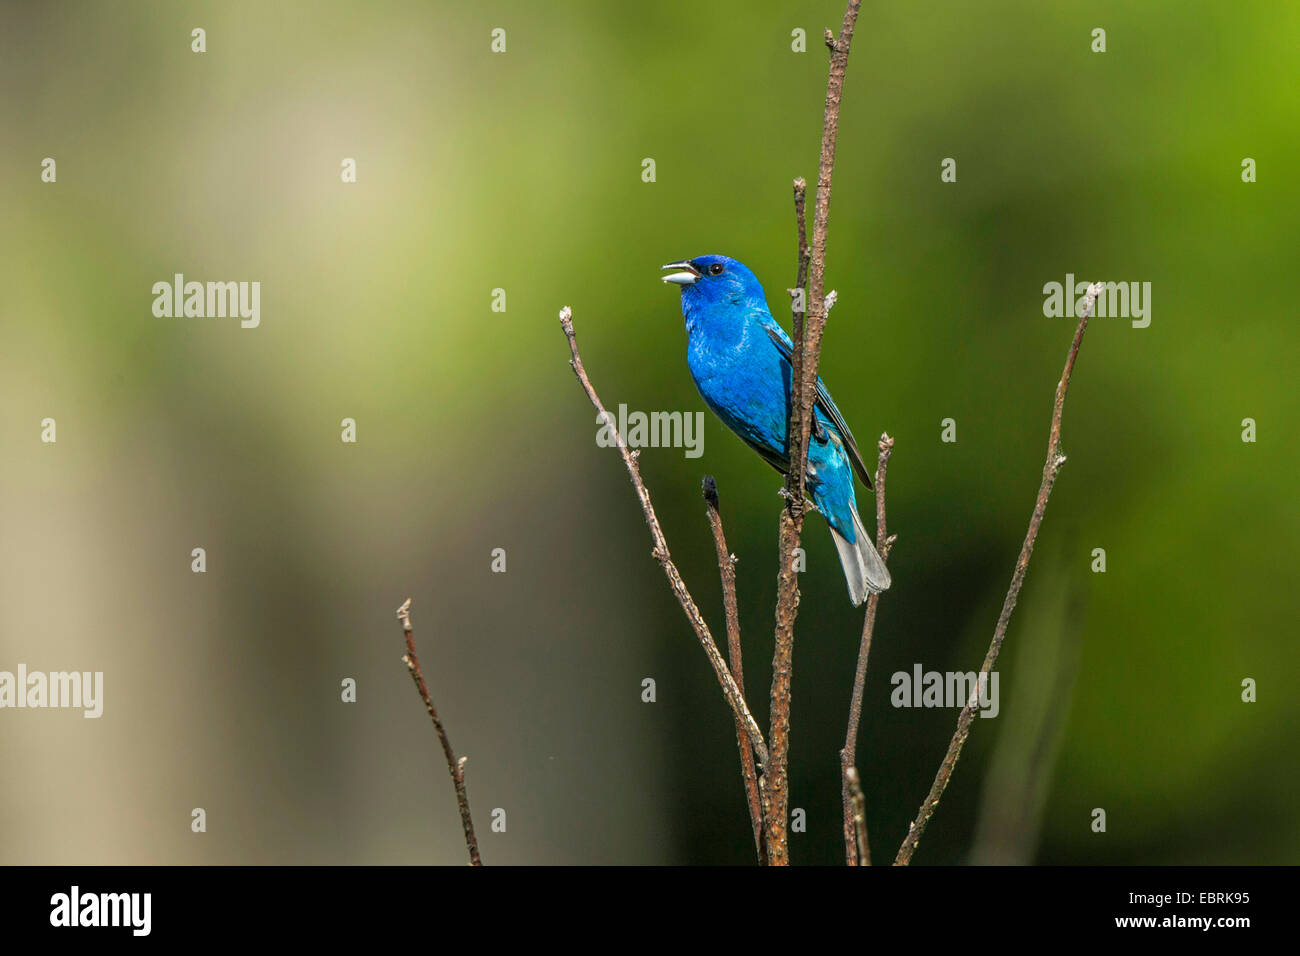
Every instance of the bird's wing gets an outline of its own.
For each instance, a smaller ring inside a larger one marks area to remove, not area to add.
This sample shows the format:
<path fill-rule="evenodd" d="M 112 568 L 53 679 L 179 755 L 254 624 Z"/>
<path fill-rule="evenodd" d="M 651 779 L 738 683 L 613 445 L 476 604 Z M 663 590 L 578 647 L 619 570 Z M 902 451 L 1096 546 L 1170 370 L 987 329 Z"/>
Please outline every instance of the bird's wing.
<path fill-rule="evenodd" d="M 816 405 L 830 421 L 838 433 L 848 453 L 855 471 L 869 489 L 873 487 L 872 482 L 858 447 L 856 441 L 820 377 L 818 377 Z M 793 367 L 793 351 L 791 342 L 782 328 L 774 322 L 770 324 L 764 324 L 764 330 L 787 362 Z"/>
<path fill-rule="evenodd" d="M 789 471 L 789 458 L 779 452 L 747 438 L 742 439 L 752 448 L 770 465 L 782 475 L 787 475 Z"/>

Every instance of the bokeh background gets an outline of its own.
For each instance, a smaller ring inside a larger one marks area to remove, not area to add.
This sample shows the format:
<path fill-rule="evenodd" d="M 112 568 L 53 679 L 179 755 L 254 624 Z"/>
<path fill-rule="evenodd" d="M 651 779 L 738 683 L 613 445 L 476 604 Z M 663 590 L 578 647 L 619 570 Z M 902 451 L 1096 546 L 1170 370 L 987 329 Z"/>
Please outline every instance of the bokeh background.
<path fill-rule="evenodd" d="M 819 35 L 842 18 L 842 3 L 592 3 L 5 3 L 0 26 L 0 450 L 0 669 L 103 670 L 106 712 L 0 711 L 0 863 L 463 863 L 464 851 L 443 758 L 405 672 L 394 608 L 409 595 L 426 672 L 456 748 L 469 756 L 469 789 L 487 863 L 747 863 L 752 857 L 731 720 L 709 668 L 654 562 L 645 525 L 615 452 L 595 445 L 595 416 L 573 378 L 555 313 L 570 304 L 593 382 L 611 407 L 696 411 L 676 293 L 658 281 L 661 262 L 722 251 L 751 265 L 783 318 L 795 263 L 790 179 L 815 176 L 827 60 Z M 1065 416 L 1063 469 L 1001 662 L 1001 716 L 978 723 L 916 863 L 1296 863 L 1300 856 L 1296 443 L 1297 107 L 1294 79 L 1300 7 L 1269 2 L 1006 2 L 867 4 L 855 38 L 843 105 L 827 267 L 840 297 L 826 336 L 822 372 L 864 448 L 885 429 L 898 440 L 888 482 L 894 587 L 881 603 L 859 756 L 875 855 L 891 858 L 939 764 L 956 712 L 890 707 L 893 671 L 977 669 L 995 622 L 1040 479 L 1051 401 L 1074 322 L 1043 317 L 1043 285 L 1067 275 L 1153 283 L 1151 327 L 1098 318 L 1087 333 Z M 709 415 L 703 457 L 647 448 L 642 466 L 677 562 L 719 633 L 719 581 L 699 493 L 702 476 L 715 474 L 738 571 L 749 697 L 765 724 L 776 572 L 779 478 Z M 860 627 L 823 522 L 811 519 L 795 656 L 792 802 L 808 819 L 791 846 L 797 864 L 842 860 L 837 770 Z M 191 279 L 261 281 L 262 323 L 153 317 L 151 284 L 179 272 Z M 358 183 L 340 182 L 342 158 L 357 159 Z M 958 182 L 940 183 L 942 158 L 957 159 Z M 208 572 L 191 573 L 191 548 L 207 549 Z M 342 418 L 358 421 L 358 443 L 340 442 Z M 57 419 L 57 444 L 39 441 L 44 417 Z M 1092 28 L 1107 29 L 1107 53 L 1090 52 Z M 207 810 L 208 832 L 190 833 L 193 807 Z M 57 159 L 57 184 L 39 181 L 45 156 Z M 1258 161 L 1258 183 L 1241 182 L 1242 158 Z M 1242 679 L 1258 680 L 1258 703 L 1241 702 Z M 190 52 L 192 28 L 207 30 L 207 53 Z M 956 419 L 957 443 L 940 442 L 941 419 Z M 357 703 L 340 702 L 343 678 L 358 681 Z M 1242 443 L 1242 418 L 1258 421 L 1258 442 Z M 492 549 L 506 548 L 507 573 L 491 573 Z M 641 702 L 643 678 L 657 680 L 657 703 Z"/>

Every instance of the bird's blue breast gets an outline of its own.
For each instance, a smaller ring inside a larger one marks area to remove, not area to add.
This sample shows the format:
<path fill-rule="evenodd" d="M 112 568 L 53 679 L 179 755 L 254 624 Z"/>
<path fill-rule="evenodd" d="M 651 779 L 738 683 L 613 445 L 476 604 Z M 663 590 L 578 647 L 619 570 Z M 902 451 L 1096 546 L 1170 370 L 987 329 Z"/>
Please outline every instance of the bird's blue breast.
<path fill-rule="evenodd" d="M 788 367 L 771 344 L 759 322 L 710 322 L 692 327 L 688 318 L 688 364 L 697 387 L 705 401 L 726 425 L 747 441 L 777 455 L 785 456 L 788 399 L 790 380 Z"/>

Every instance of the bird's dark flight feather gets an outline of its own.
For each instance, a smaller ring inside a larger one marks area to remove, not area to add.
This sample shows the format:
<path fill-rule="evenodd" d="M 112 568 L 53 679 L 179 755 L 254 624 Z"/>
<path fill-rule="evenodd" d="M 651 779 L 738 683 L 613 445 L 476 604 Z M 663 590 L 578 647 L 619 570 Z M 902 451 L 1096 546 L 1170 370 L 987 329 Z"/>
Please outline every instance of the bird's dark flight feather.
<path fill-rule="evenodd" d="M 854 437 L 819 377 L 817 384 L 817 395 L 816 406 L 827 416 L 838 433 L 849 455 L 854 470 L 869 489 L 873 488 L 872 482 Z M 765 330 L 784 358 L 793 367 L 792 347 L 778 330 L 768 326 Z"/>

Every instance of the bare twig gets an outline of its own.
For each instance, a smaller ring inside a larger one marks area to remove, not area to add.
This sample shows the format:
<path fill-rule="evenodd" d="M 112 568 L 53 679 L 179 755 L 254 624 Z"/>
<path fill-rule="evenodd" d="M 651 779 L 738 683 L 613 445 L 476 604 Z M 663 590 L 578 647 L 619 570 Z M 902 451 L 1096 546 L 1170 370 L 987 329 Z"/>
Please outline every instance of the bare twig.
<path fill-rule="evenodd" d="M 671 587 L 709 660 L 735 717 L 744 727 L 760 764 L 765 768 L 769 759 L 767 747 L 760 730 L 748 708 L 743 695 L 722 657 L 711 633 L 671 557 L 648 491 L 639 472 L 638 452 L 629 449 L 623 437 L 613 423 L 615 419 L 605 410 L 586 373 L 578 349 L 570 308 L 566 305 L 559 314 L 562 328 L 568 340 L 571 352 L 570 364 L 584 391 L 613 436 L 639 499 L 654 545 L 652 554 L 662 567 Z"/>
<path fill-rule="evenodd" d="M 713 534 L 720 572 L 727 631 L 729 657 L 731 674 L 742 694 L 744 690 L 743 664 L 736 590 L 735 564 L 737 560 L 727 547 L 720 514 L 716 482 L 712 476 L 706 476 L 703 481 L 703 492 L 708 520 Z M 744 784 L 756 851 L 760 864 L 766 862 L 762 830 L 762 811 L 757 773 L 752 749 L 742 723 L 737 719 L 737 738 Z"/>
<path fill-rule="evenodd" d="M 796 286 L 788 291 L 792 298 L 792 340 L 797 343 L 802 339 L 804 320 L 807 309 L 806 289 L 811 252 L 807 239 L 805 211 L 806 199 L 806 180 L 802 177 L 798 177 L 793 180 L 793 195 L 796 217 L 798 249 Z"/>
<path fill-rule="evenodd" d="M 396 612 L 403 629 L 406 645 L 406 654 L 403 658 L 438 735 L 454 785 L 471 866 L 483 866 L 481 860 L 472 821 L 465 782 L 464 768 L 468 757 L 456 758 L 445 729 L 439 717 L 422 673 L 414 645 L 410 615 L 411 600 L 409 597 Z"/>
<path fill-rule="evenodd" d="M 853 799 L 851 778 L 857 779 L 856 761 L 857 741 L 868 660 L 880 594 L 872 592 L 868 597 L 858 656 L 844 747 L 840 753 L 846 860 L 847 865 L 871 865 L 864 808 L 860 829 L 856 826 L 857 812 Z M 885 490 L 887 469 L 895 440 L 883 433 L 878 443 L 878 464 L 875 483 L 877 538 L 876 546 L 882 561 L 886 561 L 897 535 L 887 535 Z M 866 797 L 859 795 L 864 805 Z"/>
<path fill-rule="evenodd" d="M 1060 436 L 1064 402 L 1076 360 L 1101 284 L 1095 283 L 1089 286 L 1085 302 L 1056 392 L 1049 435 L 1049 444 L 1041 482 L 1029 525 L 988 651 L 972 694 L 959 715 L 957 726 L 931 788 L 896 856 L 895 865 L 908 865 L 930 819 L 936 809 L 955 767 L 969 732 L 974 713 L 978 706 L 978 689 L 984 685 L 995 664 L 1020 592 L 1051 491 L 1057 476 L 1066 459 L 1060 448 Z"/>
<path fill-rule="evenodd" d="M 869 852 L 867 840 L 867 830 L 865 816 L 865 799 L 860 783 L 858 771 L 855 767 L 850 766 L 843 771 L 849 809 L 849 822 L 855 843 L 855 859 L 866 860 L 869 865 Z"/>
<path fill-rule="evenodd" d="M 788 758 L 793 640 L 793 631 L 799 603 L 798 580 L 794 562 L 802 531 L 806 462 L 821 345 L 826 319 L 824 300 L 825 264 L 831 183 L 841 97 L 852 36 L 861 0 L 849 0 L 838 41 L 826 32 L 831 53 L 818 174 L 809 274 L 809 307 L 805 323 L 796 316 L 792 368 L 792 396 L 787 439 L 791 467 L 786 486 L 788 492 L 778 528 L 780 561 L 771 696 L 771 765 L 765 765 L 765 830 L 770 864 L 787 866 Z M 800 197 L 796 186 L 796 205 Z"/>

